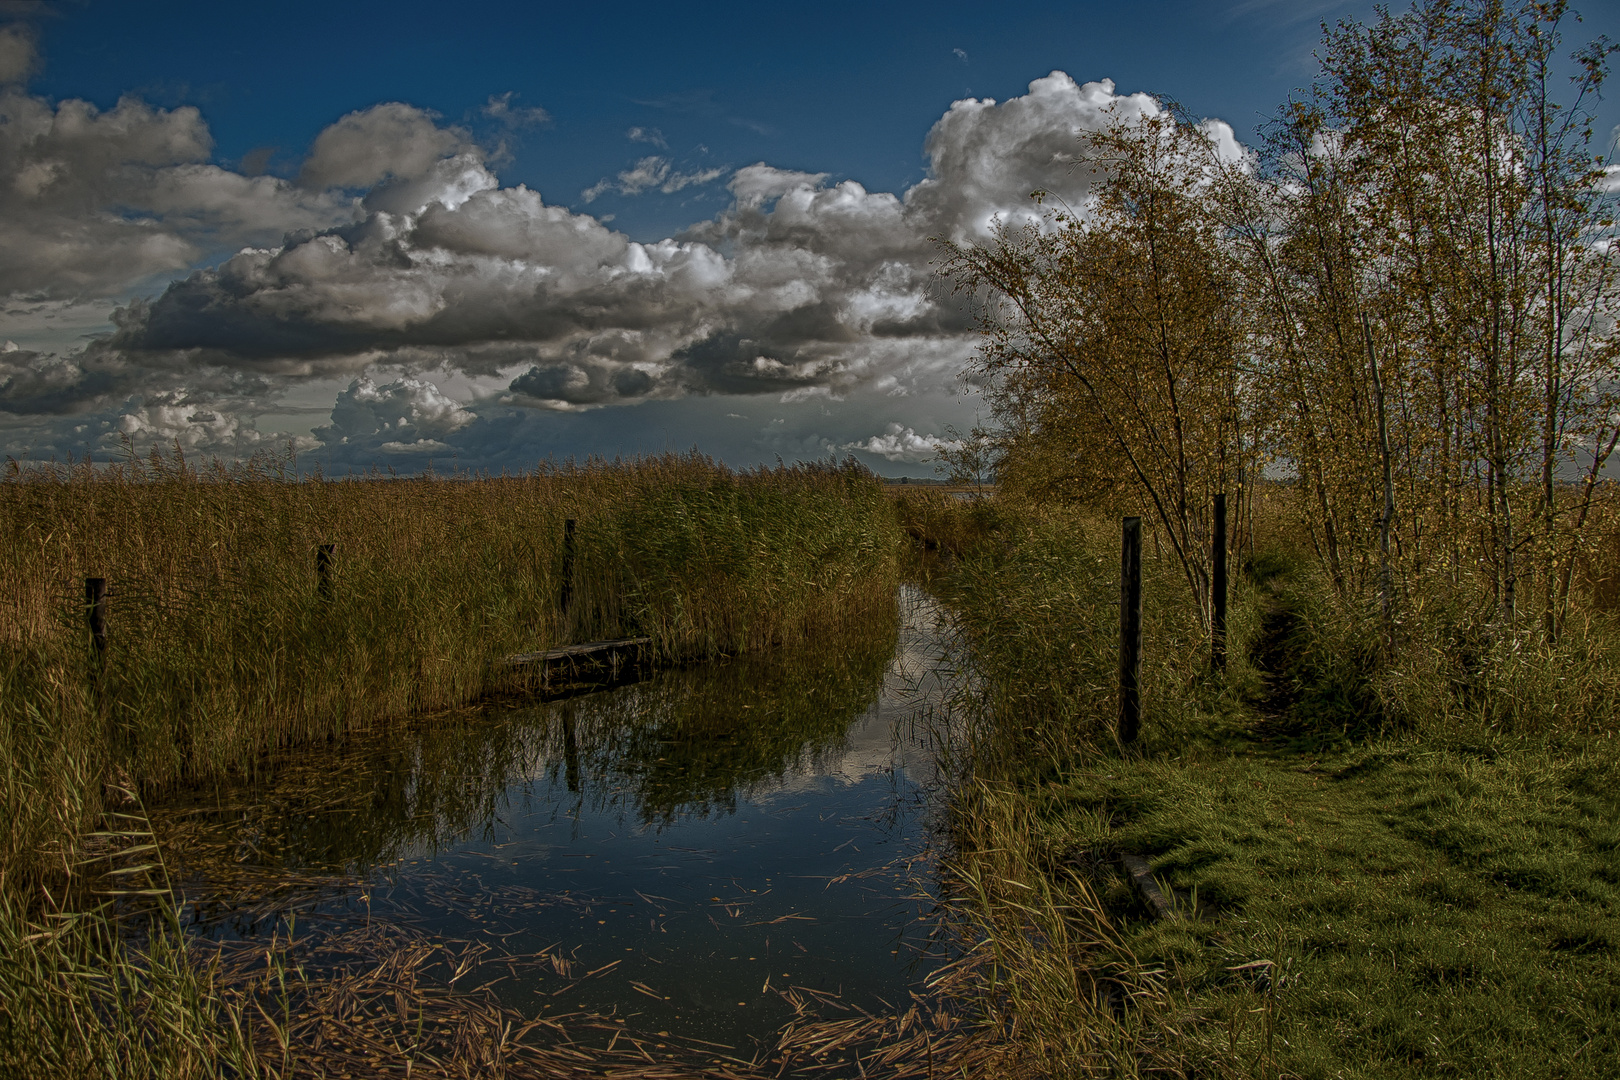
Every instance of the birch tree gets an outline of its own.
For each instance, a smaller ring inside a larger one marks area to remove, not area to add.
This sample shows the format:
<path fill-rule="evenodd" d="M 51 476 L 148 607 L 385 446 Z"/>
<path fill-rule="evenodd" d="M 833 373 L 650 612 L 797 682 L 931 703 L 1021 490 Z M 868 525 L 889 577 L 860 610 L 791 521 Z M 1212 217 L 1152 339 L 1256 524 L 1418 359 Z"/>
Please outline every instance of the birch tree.
<path fill-rule="evenodd" d="M 1088 206 L 1051 213 L 1046 226 L 1003 231 L 991 245 L 948 245 L 947 270 L 960 288 L 984 297 L 983 341 L 978 364 L 1003 412 L 1014 411 L 1028 423 L 1026 441 L 1063 446 L 1071 459 L 1105 463 L 1116 469 L 1115 482 L 1158 524 L 1206 624 L 1209 605 L 1210 496 L 1235 478 L 1241 456 L 1236 267 L 1206 202 L 1213 177 L 1233 164 L 1221 161 L 1207 132 L 1182 115 L 1164 112 L 1117 122 L 1088 139 L 1087 151 L 1108 176 Z"/>

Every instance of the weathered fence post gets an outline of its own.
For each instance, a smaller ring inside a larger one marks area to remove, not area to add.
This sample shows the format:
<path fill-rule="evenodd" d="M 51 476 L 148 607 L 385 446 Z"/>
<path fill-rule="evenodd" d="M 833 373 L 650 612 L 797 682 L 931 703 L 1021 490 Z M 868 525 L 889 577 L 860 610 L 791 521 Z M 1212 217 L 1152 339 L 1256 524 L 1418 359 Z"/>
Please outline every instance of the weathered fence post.
<path fill-rule="evenodd" d="M 1141 579 L 1142 522 L 1140 517 L 1124 517 L 1122 525 L 1119 680 L 1119 718 L 1118 735 L 1122 744 L 1135 742 L 1139 732 L 1141 716 L 1140 699 L 1140 677 L 1142 634 Z"/>
<path fill-rule="evenodd" d="M 571 601 L 574 557 L 575 551 L 575 519 L 565 519 L 564 525 L 563 552 L 559 601 L 559 611 L 566 616 Z"/>
<path fill-rule="evenodd" d="M 106 578 L 91 577 L 85 579 L 85 598 L 87 625 L 98 665 L 104 663 L 108 646 L 106 626 L 107 590 Z"/>
<path fill-rule="evenodd" d="M 1217 671 L 1225 670 L 1227 655 L 1227 603 L 1228 595 L 1226 494 L 1214 494 L 1214 511 L 1212 553 L 1213 568 L 1212 599 L 1211 650 L 1212 667 Z"/>
<path fill-rule="evenodd" d="M 336 544 L 327 543 L 318 545 L 316 552 L 315 564 L 317 577 L 318 595 L 322 601 L 330 601 L 333 593 L 331 579 L 331 566 Z"/>

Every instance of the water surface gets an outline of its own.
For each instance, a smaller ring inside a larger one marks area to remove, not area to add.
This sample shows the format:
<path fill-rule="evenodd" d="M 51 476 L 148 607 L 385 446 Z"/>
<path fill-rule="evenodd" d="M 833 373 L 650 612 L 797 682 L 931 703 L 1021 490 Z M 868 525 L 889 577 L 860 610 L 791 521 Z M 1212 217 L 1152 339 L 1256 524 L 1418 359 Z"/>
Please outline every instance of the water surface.
<path fill-rule="evenodd" d="M 285 930 L 289 914 L 303 927 L 365 919 L 400 921 L 434 937 L 487 941 L 506 954 L 545 956 L 547 962 L 511 965 L 492 991 L 529 1016 L 586 1010 L 633 1024 L 747 1049 L 793 1015 L 788 995 L 814 1002 L 814 991 L 875 1011 L 892 1011 L 917 983 L 930 899 L 919 886 L 929 846 L 929 796 L 937 780 L 927 721 L 942 699 L 946 647 L 932 603 L 909 586 L 900 592 L 894 616 L 834 644 L 656 674 L 644 682 L 559 702 L 468 711 L 290 760 L 262 785 L 215 792 L 163 808 L 154 815 L 180 859 L 195 925 L 217 937 L 251 938 Z"/>

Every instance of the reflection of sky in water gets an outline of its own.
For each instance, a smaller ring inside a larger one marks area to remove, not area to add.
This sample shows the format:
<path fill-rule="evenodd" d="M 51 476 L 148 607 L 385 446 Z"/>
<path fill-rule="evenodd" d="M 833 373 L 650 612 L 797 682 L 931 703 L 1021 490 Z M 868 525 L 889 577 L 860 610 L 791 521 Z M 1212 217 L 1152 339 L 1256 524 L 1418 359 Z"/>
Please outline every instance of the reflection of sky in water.
<path fill-rule="evenodd" d="M 768 1036 L 791 1012 L 776 991 L 795 986 L 838 994 L 870 1011 L 905 1002 L 923 926 L 905 866 L 926 848 L 925 793 L 934 773 L 925 730 L 913 721 L 941 700 L 936 667 L 944 649 L 927 599 L 909 587 L 900 596 L 899 625 L 877 627 L 841 655 L 805 654 L 664 673 L 647 682 L 570 701 L 483 714 L 284 770 L 267 792 L 172 819 L 190 822 L 195 851 L 227 851 L 233 868 L 294 869 L 316 884 L 288 890 L 278 911 L 300 906 L 300 921 L 347 912 L 403 920 L 435 936 L 496 938 L 515 955 L 549 950 L 572 964 L 566 979 L 554 968 L 516 968 L 494 989 L 505 1003 L 532 1015 L 588 1009 L 627 1018 L 632 1025 L 739 1045 Z M 228 893 L 206 855 L 193 855 L 191 895 Z M 256 932 L 242 912 L 199 909 L 223 934 Z"/>

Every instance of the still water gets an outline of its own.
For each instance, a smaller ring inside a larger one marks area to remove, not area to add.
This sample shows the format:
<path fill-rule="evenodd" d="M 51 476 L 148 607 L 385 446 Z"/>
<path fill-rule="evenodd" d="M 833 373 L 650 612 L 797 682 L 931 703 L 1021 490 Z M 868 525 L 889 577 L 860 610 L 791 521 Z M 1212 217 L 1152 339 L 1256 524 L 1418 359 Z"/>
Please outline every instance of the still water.
<path fill-rule="evenodd" d="M 939 782 L 930 742 L 949 677 L 947 644 L 936 608 L 919 589 L 904 587 L 892 616 L 836 644 L 656 674 L 643 682 L 559 702 L 469 711 L 289 762 L 255 787 L 211 792 L 158 810 L 199 931 L 221 938 L 253 938 L 285 931 L 289 915 L 303 928 L 361 920 L 401 922 L 430 937 L 490 942 L 506 955 L 544 956 L 547 962 L 510 965 L 493 989 L 503 1003 L 533 1017 L 585 1010 L 636 1026 L 736 1046 L 764 1040 L 793 1014 L 783 991 L 812 1002 L 816 991 L 872 1011 L 893 1012 L 924 974 L 931 795 Z"/>

